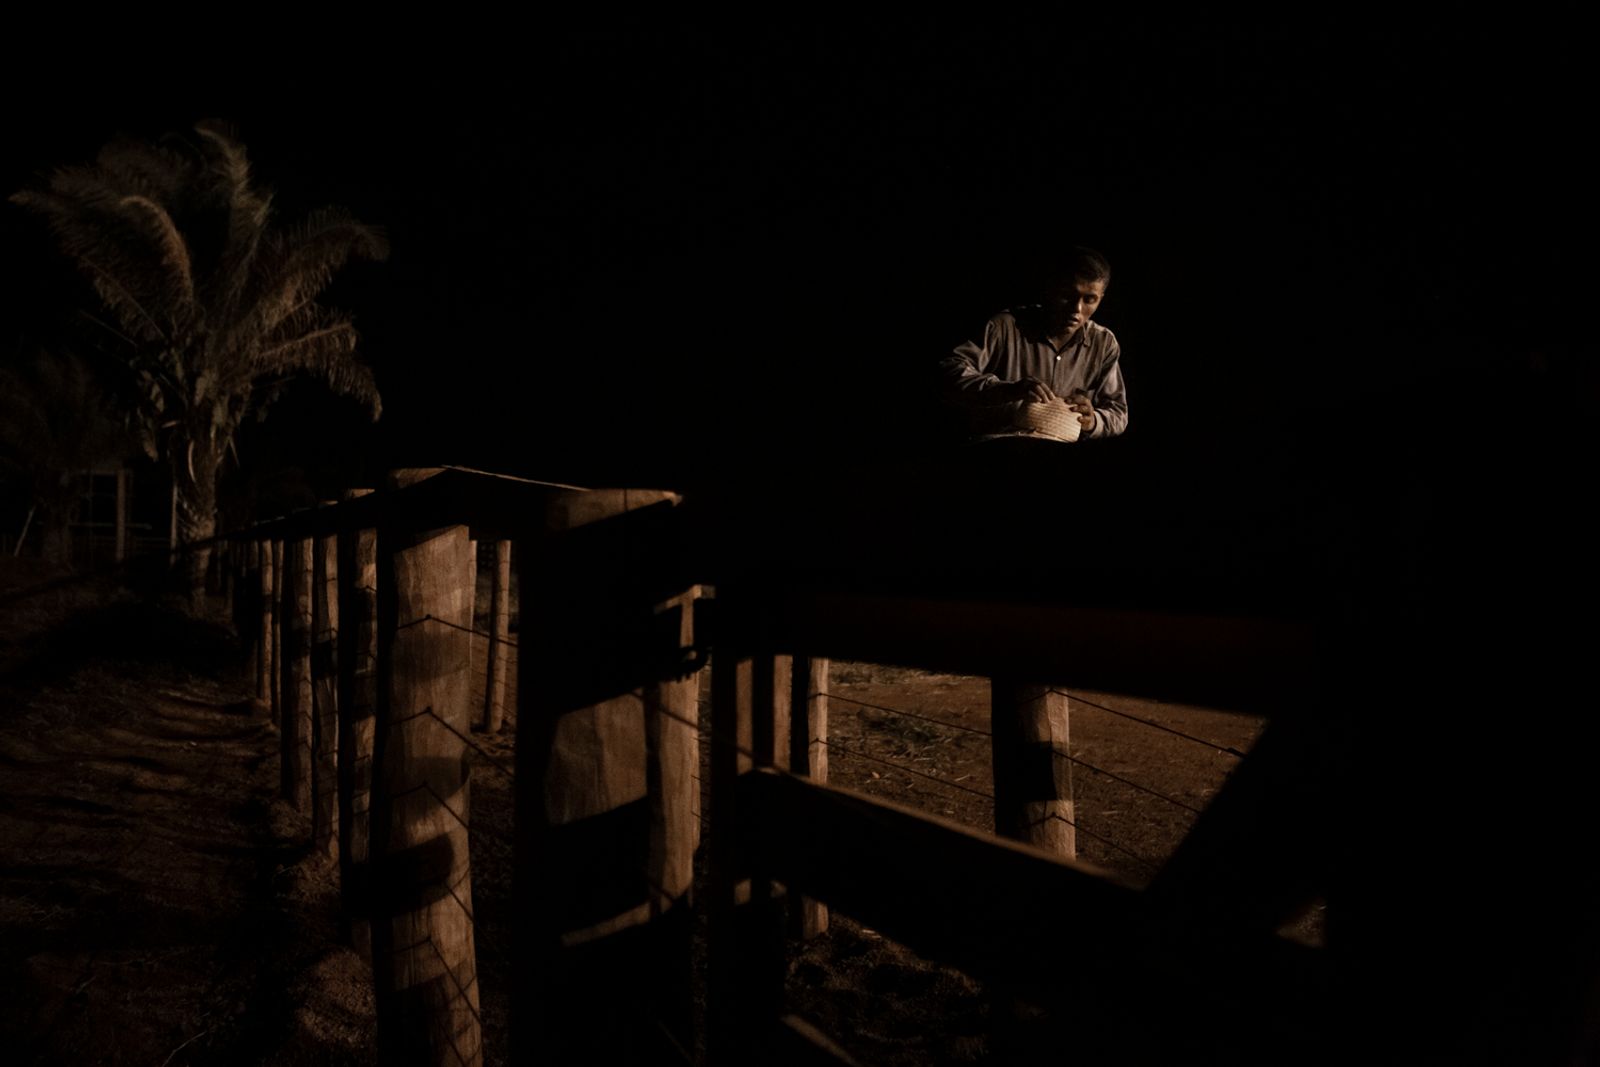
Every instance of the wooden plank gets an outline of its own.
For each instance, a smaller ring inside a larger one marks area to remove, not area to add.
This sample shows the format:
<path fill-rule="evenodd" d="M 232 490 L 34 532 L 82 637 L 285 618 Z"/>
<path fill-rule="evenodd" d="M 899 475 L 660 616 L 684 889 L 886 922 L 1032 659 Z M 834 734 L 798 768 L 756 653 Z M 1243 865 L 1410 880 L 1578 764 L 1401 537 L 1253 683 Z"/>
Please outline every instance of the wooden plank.
<path fill-rule="evenodd" d="M 511 564 L 511 540 L 502 539 L 495 542 L 495 563 L 492 571 L 489 615 L 490 629 L 486 662 L 485 704 L 483 709 L 482 728 L 488 733 L 498 733 L 504 726 L 508 671 Z"/>
<path fill-rule="evenodd" d="M 831 669 L 829 660 L 820 657 L 796 655 L 793 662 L 792 679 L 794 687 L 791 697 L 790 769 L 814 781 L 826 783 L 828 776 L 828 694 Z M 793 894 L 790 919 L 790 936 L 803 939 L 815 937 L 827 930 L 829 922 L 828 908 L 824 903 L 800 894 Z"/>
<path fill-rule="evenodd" d="M 309 508 L 257 525 L 251 535 L 281 538 L 323 536 L 347 526 L 423 530 L 435 526 L 445 518 L 470 525 L 473 538 L 495 540 L 554 534 L 616 514 L 678 504 L 680 495 L 666 490 L 622 488 L 588 490 L 458 468 L 417 468 L 392 472 L 383 490 L 335 509 Z M 669 546 L 673 559 L 683 556 L 681 538 L 675 537 Z"/>
<path fill-rule="evenodd" d="M 758 610 L 779 621 L 767 629 L 774 650 L 807 650 L 818 656 L 911 666 L 956 673 L 1029 678 L 1037 681 L 1265 713 L 1300 700 L 1317 679 L 1317 648 L 1311 626 L 1287 620 L 1221 617 L 1079 607 L 1058 604 L 954 600 L 776 589 L 766 591 L 767 603 L 753 590 L 738 598 L 720 594 L 720 626 L 740 632 L 753 628 L 752 613 Z"/>
<path fill-rule="evenodd" d="M 1137 892 L 1092 867 L 840 789 L 759 770 L 739 778 L 734 819 L 741 855 L 754 867 L 930 958 L 950 963 L 978 977 L 1001 976 L 1029 982 L 1060 978 L 1060 960 L 1084 953 L 1124 954 L 1148 925 Z M 1041 921 L 1069 915 L 1093 916 L 1092 923 Z"/>
<path fill-rule="evenodd" d="M 1326 954 L 1287 941 L 1266 930 L 1182 925 L 1197 917 L 1142 894 L 1083 864 L 844 790 L 758 769 L 738 781 L 736 822 L 742 856 L 756 871 L 785 881 L 929 959 L 952 964 L 996 988 L 1083 1003 L 1074 1026 L 1095 1025 L 1112 1048 L 1127 1048 L 1129 1027 L 1158 1034 L 1157 1046 L 1187 1049 L 1184 1055 L 1156 1058 L 1156 1062 L 1214 1062 L 1192 1051 L 1207 1049 L 1216 1016 L 1230 1011 L 1243 1032 L 1284 1042 L 1288 1062 L 1302 1062 L 1304 1049 L 1322 1047 L 1338 1009 Z M 1237 1036 L 1223 1031 L 1219 1046 Z"/>
<path fill-rule="evenodd" d="M 1068 858 L 1076 857 L 1076 823 L 1070 755 L 1068 697 L 1050 687 L 1007 679 L 991 679 L 991 719 L 995 833 Z"/>
<path fill-rule="evenodd" d="M 1338 806 L 1347 802 L 1329 768 L 1340 760 L 1335 740 L 1342 731 L 1302 715 L 1275 719 L 1198 818 L 1182 842 L 1147 887 L 1147 894 L 1176 936 L 1209 937 L 1215 941 L 1271 932 L 1290 920 L 1326 888 L 1333 864 L 1328 853 L 1330 835 L 1352 830 L 1339 822 L 1348 816 Z"/>
<path fill-rule="evenodd" d="M 335 862 L 340 854 L 338 804 L 338 706 L 337 651 L 339 616 L 337 535 L 315 538 L 313 543 L 312 634 L 312 844 L 314 852 Z"/>
<path fill-rule="evenodd" d="M 470 610 L 465 578 L 469 567 L 466 526 L 419 532 L 378 530 L 378 684 L 371 821 L 372 962 L 377 999 L 379 1061 L 435 1064 L 441 1067 L 482 1063 L 468 826 L 471 789 L 463 739 L 469 727 L 470 678 L 467 672 Z"/>
<path fill-rule="evenodd" d="M 837 1043 L 808 1021 L 790 1013 L 780 1019 L 770 1057 L 762 1062 L 789 1067 L 860 1067 L 859 1062 Z"/>
<path fill-rule="evenodd" d="M 337 566 L 340 625 L 338 633 L 338 720 L 339 856 L 341 895 L 345 929 L 353 947 L 370 960 L 369 825 L 376 695 L 377 620 L 376 615 L 376 531 L 369 529 L 342 529 L 337 535 Z M 371 492 L 359 489 L 346 491 L 346 499 Z"/>
<path fill-rule="evenodd" d="M 740 803 L 739 784 L 755 764 L 772 767 L 781 747 L 784 763 L 788 761 L 792 663 L 790 657 L 746 653 L 731 641 L 720 642 L 712 664 L 712 720 L 707 925 L 706 1061 L 713 1066 L 755 1062 L 773 1039 L 783 1002 L 784 950 L 782 917 L 770 877 L 748 878 L 736 819 Z M 781 852 L 782 842 L 771 842 L 768 847 Z M 753 826 L 750 832 L 760 834 L 767 828 Z"/>
<path fill-rule="evenodd" d="M 595 493 L 532 517 L 517 545 L 522 618 L 518 642 L 515 893 L 518 901 L 513 1060 L 531 1062 L 655 1062 L 673 1044 L 692 1048 L 692 919 L 695 680 L 685 660 L 693 639 L 692 589 L 679 583 L 671 499 L 663 494 Z"/>
<path fill-rule="evenodd" d="M 285 570 L 282 593 L 285 617 L 280 625 L 282 646 L 280 744 L 282 796 L 298 810 L 309 813 L 312 799 L 312 765 L 313 691 L 311 674 L 313 545 L 309 538 L 284 543 Z"/>
<path fill-rule="evenodd" d="M 281 728 L 282 718 L 282 678 L 283 672 L 282 631 L 285 614 L 283 602 L 283 576 L 284 572 L 283 543 L 281 539 L 274 539 L 271 543 L 271 555 L 272 565 L 270 569 L 272 584 L 270 592 L 271 612 L 270 696 L 271 716 L 273 723 Z"/>
<path fill-rule="evenodd" d="M 119 466 L 116 472 L 114 531 L 114 561 L 120 565 L 127 559 L 129 498 L 129 488 L 130 472 L 124 467 Z"/>
<path fill-rule="evenodd" d="M 253 541 L 258 583 L 258 616 L 255 638 L 256 696 L 262 707 L 272 714 L 273 632 L 274 603 L 273 599 L 274 569 L 270 541 Z"/>

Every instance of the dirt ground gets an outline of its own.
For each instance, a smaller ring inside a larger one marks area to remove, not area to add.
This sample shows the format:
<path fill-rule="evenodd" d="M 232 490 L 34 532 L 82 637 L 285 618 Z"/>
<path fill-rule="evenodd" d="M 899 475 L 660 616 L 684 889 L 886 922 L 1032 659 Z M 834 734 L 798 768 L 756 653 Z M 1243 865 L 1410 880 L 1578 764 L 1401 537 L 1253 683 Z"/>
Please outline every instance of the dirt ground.
<path fill-rule="evenodd" d="M 0 959 L 5 960 L 0 1023 L 11 1063 L 283 1064 L 375 1062 L 370 970 L 340 939 L 335 871 L 306 855 L 307 821 L 277 799 L 277 733 L 250 703 L 240 649 L 230 633 L 108 587 L 75 584 L 56 594 L 0 602 Z M 1086 691 L 1071 697 L 1079 857 L 1137 883 L 1171 851 L 1260 730 L 1258 719 Z M 863 664 L 837 663 L 831 680 L 831 781 L 987 830 L 992 822 L 987 681 Z M 844 916 L 836 916 L 827 935 L 794 948 L 787 991 L 789 1005 L 869 1065 L 981 1063 L 989 1058 L 988 1000 L 977 984 L 958 972 L 927 963 Z M 475 735 L 471 844 L 486 1063 L 506 1063 L 510 977 L 512 731 L 496 736 Z M 42 577 L 14 566 L 0 576 L 0 595 Z M 474 647 L 475 701 L 481 700 L 485 642 Z M 1314 911 L 1292 932 L 1314 941 L 1320 924 Z"/>

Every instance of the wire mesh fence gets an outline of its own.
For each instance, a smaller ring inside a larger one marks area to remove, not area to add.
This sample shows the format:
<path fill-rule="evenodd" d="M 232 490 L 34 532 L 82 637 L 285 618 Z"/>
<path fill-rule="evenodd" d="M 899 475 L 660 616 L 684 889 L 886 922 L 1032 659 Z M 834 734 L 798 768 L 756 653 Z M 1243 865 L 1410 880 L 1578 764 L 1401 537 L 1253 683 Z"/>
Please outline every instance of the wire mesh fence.
<path fill-rule="evenodd" d="M 1084 856 L 1133 876 L 1149 876 L 1160 866 L 1253 741 L 1261 726 L 1257 720 L 1227 713 L 1051 687 L 1050 692 L 1066 697 L 1072 713 L 1070 744 L 1053 746 L 1051 756 L 1079 771 L 1073 780 L 1076 815 L 1069 821 L 1089 840 L 1080 842 Z M 907 803 L 986 831 L 994 828 L 993 728 L 989 679 L 860 663 L 835 663 L 826 695 L 830 705 L 830 776 L 834 782 Z"/>
<path fill-rule="evenodd" d="M 1051 750 L 1052 759 L 1078 769 L 1076 815 L 1066 820 L 1084 835 L 1085 855 L 1123 872 L 1147 875 L 1157 868 L 1254 739 L 1255 722 L 1219 713 L 1052 688 L 1073 708 L 1072 744 Z M 989 830 L 993 828 L 995 796 L 988 680 L 841 662 L 829 683 L 807 695 L 827 698 L 832 710 L 827 733 L 807 739 L 828 749 L 833 781 Z M 459 883 L 442 882 L 440 898 L 452 905 L 479 947 L 470 974 L 445 964 L 445 954 L 432 938 L 411 946 L 439 957 L 446 1005 L 471 1015 L 482 1041 L 482 1049 L 450 1047 L 459 1062 L 504 1062 L 509 1055 L 511 870 L 514 851 L 514 733 L 483 733 L 428 709 L 417 714 L 459 743 L 473 769 L 471 813 L 430 786 L 421 787 L 470 839 L 474 873 L 470 896 Z M 511 653 L 499 664 L 509 672 L 508 707 L 516 707 L 518 640 L 484 628 L 481 593 L 468 626 L 429 613 L 405 626 L 433 625 L 471 635 L 471 707 L 480 709 L 488 684 L 488 646 L 492 643 Z M 710 686 L 702 680 L 701 714 L 692 719 L 662 712 L 692 728 L 705 750 L 715 743 L 731 744 L 752 760 L 756 753 L 713 731 L 707 709 Z M 709 775 L 692 775 L 696 822 L 709 830 L 711 815 L 705 794 Z M 454 1032 L 439 1040 L 459 1041 Z"/>

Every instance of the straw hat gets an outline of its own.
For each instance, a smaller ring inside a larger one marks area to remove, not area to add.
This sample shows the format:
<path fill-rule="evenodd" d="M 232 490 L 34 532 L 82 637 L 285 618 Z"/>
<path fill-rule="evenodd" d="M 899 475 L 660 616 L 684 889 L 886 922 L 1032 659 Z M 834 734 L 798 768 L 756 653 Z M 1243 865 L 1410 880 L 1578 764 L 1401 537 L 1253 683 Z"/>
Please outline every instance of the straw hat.
<path fill-rule="evenodd" d="M 1078 412 L 1059 397 L 1049 402 L 1028 401 L 1015 405 L 1007 426 L 998 433 L 992 433 L 987 436 L 1025 436 L 1070 443 L 1078 441 L 1082 430 Z"/>

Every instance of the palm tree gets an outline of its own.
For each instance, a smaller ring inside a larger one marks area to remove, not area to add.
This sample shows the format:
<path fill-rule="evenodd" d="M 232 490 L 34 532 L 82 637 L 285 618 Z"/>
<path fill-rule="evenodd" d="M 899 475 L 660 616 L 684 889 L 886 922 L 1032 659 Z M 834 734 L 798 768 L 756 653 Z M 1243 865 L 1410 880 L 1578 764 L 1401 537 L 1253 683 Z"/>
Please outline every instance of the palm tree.
<path fill-rule="evenodd" d="M 50 174 L 44 188 L 19 191 L 10 200 L 45 216 L 61 250 L 87 277 L 106 316 L 99 324 L 114 335 L 145 447 L 166 454 L 174 475 L 180 538 L 195 547 L 188 555 L 187 588 L 197 603 L 203 595 L 210 540 L 216 532 L 217 482 L 240 422 L 252 411 L 263 411 L 290 379 L 308 375 L 365 404 L 375 420 L 382 409 L 372 370 L 355 358 L 357 334 L 349 316 L 321 306 L 316 299 L 353 254 L 382 260 L 388 249 L 382 233 L 336 208 L 322 208 L 292 227 L 276 226 L 269 192 L 253 186 L 244 146 L 221 124 L 206 121 L 194 127 L 198 140 L 169 137 L 155 144 L 123 138 L 106 145 L 92 164 L 61 168 Z"/>

